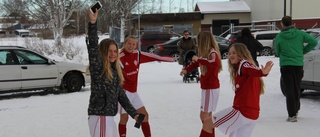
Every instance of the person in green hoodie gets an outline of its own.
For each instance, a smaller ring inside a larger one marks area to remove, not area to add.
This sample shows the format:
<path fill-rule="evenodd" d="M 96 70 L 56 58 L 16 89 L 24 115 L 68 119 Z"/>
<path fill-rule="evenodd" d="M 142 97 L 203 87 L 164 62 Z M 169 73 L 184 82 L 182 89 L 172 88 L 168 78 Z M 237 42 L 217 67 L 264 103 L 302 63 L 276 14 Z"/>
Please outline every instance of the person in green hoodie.
<path fill-rule="evenodd" d="M 305 54 L 314 49 L 317 44 L 317 40 L 315 38 L 303 31 L 299 30 L 292 25 L 292 18 L 289 16 L 284 16 L 281 21 L 281 24 L 283 28 L 280 33 L 276 36 L 275 43 L 275 50 L 276 54 L 279 58 L 281 76 L 284 82 L 285 87 L 286 99 L 286 103 L 288 115 L 287 122 L 297 122 L 297 115 L 300 108 L 300 86 L 303 75 L 304 55 Z"/>

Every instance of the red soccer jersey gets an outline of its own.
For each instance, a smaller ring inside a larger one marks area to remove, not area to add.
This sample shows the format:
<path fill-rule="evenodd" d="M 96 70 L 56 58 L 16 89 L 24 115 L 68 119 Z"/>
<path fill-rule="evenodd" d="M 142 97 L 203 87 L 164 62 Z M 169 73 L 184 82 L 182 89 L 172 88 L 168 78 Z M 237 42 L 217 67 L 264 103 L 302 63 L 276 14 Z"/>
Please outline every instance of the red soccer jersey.
<path fill-rule="evenodd" d="M 219 79 L 218 76 L 220 65 L 220 60 L 218 56 L 217 52 L 212 49 L 210 53 L 210 54 L 213 58 L 212 59 L 202 58 L 198 58 L 198 61 L 192 63 L 185 68 L 184 69 L 188 72 L 189 72 L 197 68 L 201 65 L 207 66 L 207 71 L 204 76 L 202 73 L 200 76 L 200 81 L 201 89 L 216 89 L 220 87 Z"/>
<path fill-rule="evenodd" d="M 246 60 L 242 60 L 237 64 L 238 68 L 235 79 L 235 95 L 234 99 L 233 108 L 234 108 L 240 111 L 242 115 L 243 115 L 247 118 L 255 120 L 258 119 L 259 115 L 260 107 L 260 82 L 259 78 L 267 75 L 264 75 L 259 67 L 257 67 Z"/>
<path fill-rule="evenodd" d="M 173 62 L 173 58 L 169 57 L 161 57 L 157 55 L 149 53 L 144 52 L 140 52 L 137 50 L 135 50 L 131 53 L 127 52 L 124 50 L 120 52 L 120 59 L 122 68 L 122 72 L 125 79 L 123 86 L 124 89 L 130 92 L 137 92 L 138 75 L 139 71 L 140 63 L 144 63 L 149 62 L 156 61 Z"/>

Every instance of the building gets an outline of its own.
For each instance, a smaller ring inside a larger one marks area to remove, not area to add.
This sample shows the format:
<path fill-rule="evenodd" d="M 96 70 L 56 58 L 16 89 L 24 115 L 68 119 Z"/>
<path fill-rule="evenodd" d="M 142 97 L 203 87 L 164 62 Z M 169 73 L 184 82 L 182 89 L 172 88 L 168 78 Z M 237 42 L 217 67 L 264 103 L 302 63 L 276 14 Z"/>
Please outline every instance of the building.
<path fill-rule="evenodd" d="M 243 27 L 249 27 L 257 29 L 263 29 L 270 30 L 281 29 L 280 20 L 285 15 L 292 15 L 294 25 L 299 29 L 320 28 L 320 7 L 319 9 L 320 1 L 318 0 L 243 0 L 229 0 L 231 1 L 211 2 L 197 2 L 195 6 L 194 12 L 180 13 L 152 14 L 144 14 L 140 16 L 140 23 L 137 15 L 134 15 L 132 23 L 131 32 L 138 29 L 140 24 L 141 31 L 150 30 L 152 29 L 156 31 L 160 30 L 164 30 L 165 26 L 170 27 L 174 30 L 174 28 L 180 28 L 177 26 L 183 26 L 185 30 L 190 24 L 194 35 L 203 30 L 211 31 L 216 35 L 221 35 L 225 36 L 227 34 Z M 130 33 L 134 35 L 139 33 Z M 182 31 L 180 30 L 176 32 Z M 239 26 L 241 27 L 234 27 Z"/>

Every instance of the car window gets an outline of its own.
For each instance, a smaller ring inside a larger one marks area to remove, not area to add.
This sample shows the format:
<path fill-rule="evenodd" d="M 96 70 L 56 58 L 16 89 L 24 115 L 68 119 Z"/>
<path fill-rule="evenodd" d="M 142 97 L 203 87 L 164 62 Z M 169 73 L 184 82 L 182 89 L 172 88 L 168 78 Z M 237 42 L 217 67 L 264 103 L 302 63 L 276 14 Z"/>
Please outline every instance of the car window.
<path fill-rule="evenodd" d="M 167 44 L 176 43 L 181 39 L 179 38 L 174 38 L 176 39 L 171 39 L 163 43 L 163 44 Z"/>
<path fill-rule="evenodd" d="M 219 43 L 227 43 L 227 40 L 223 38 L 219 37 L 215 37 L 216 41 Z"/>
<path fill-rule="evenodd" d="M 142 38 L 144 40 L 155 40 L 156 36 L 153 34 L 151 34 L 145 33 Z"/>
<path fill-rule="evenodd" d="M 257 34 L 256 37 L 257 40 L 273 40 L 276 36 L 278 34 L 273 33 L 271 34 Z"/>
<path fill-rule="evenodd" d="M 0 50 L 0 65 L 9 64 L 15 64 L 13 56 L 10 52 L 9 50 Z"/>
<path fill-rule="evenodd" d="M 169 40 L 171 36 L 169 35 L 171 34 L 158 34 L 157 37 L 158 40 Z"/>
<path fill-rule="evenodd" d="M 48 62 L 49 61 L 45 58 L 35 53 L 29 51 L 21 50 L 16 50 L 15 53 L 16 53 L 20 64 L 47 64 Z"/>

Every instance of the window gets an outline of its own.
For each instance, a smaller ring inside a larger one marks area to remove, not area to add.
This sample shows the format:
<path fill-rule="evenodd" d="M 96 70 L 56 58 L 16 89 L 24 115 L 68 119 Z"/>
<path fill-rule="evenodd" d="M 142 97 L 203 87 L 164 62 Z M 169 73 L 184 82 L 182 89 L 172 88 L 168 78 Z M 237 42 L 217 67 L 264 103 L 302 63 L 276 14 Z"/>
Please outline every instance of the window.
<path fill-rule="evenodd" d="M 257 40 L 272 40 L 276 37 L 277 33 L 272 33 L 270 34 L 257 34 L 256 37 Z"/>
<path fill-rule="evenodd" d="M 14 52 L 16 52 L 18 59 L 19 63 L 22 64 L 47 64 L 48 62 L 49 61 L 45 58 L 44 58 L 41 56 L 32 52 L 23 50 L 17 50 Z"/>
<path fill-rule="evenodd" d="M 0 65 L 7 64 L 15 64 L 13 57 L 9 50 L 0 50 Z"/>

